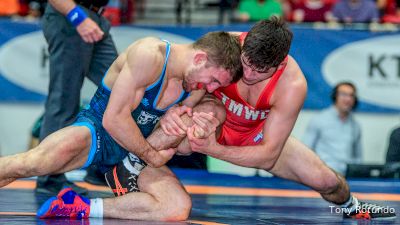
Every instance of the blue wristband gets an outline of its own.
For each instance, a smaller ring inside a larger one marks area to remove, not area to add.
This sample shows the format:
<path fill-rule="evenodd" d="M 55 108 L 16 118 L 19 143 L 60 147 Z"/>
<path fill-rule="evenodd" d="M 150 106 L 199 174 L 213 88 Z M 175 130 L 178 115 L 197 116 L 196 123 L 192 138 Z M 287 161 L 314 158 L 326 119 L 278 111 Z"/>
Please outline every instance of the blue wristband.
<path fill-rule="evenodd" d="M 77 6 L 71 10 L 66 16 L 69 22 L 75 27 L 76 27 L 80 24 L 88 17 L 84 10 L 81 7 Z"/>

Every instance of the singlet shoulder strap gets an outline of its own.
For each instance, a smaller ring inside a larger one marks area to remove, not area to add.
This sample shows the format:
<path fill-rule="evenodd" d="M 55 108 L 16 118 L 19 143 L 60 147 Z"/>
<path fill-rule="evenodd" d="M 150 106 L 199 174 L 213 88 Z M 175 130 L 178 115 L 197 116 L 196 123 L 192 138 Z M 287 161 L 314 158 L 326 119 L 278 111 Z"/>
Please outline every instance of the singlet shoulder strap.
<path fill-rule="evenodd" d="M 270 103 L 270 99 L 273 93 L 277 83 L 278 82 L 286 67 L 287 63 L 285 63 L 285 66 L 275 72 L 271 79 L 266 86 L 262 94 L 263 95 L 267 94 L 266 95 L 266 101 L 262 104 L 265 106 L 270 106 L 269 101 Z M 288 60 L 288 55 L 284 60 L 284 62 L 287 62 Z M 262 99 L 264 99 L 263 97 Z"/>
<path fill-rule="evenodd" d="M 163 68 L 161 74 L 162 74 L 161 77 L 164 77 L 165 76 L 165 72 L 168 62 L 168 57 L 169 59 L 171 45 L 169 41 L 162 39 L 162 41 L 166 42 L 166 56 Z"/>
<path fill-rule="evenodd" d="M 152 84 L 148 87 L 147 86 L 146 91 L 151 89 L 157 85 L 164 79 L 166 67 L 167 67 L 168 61 L 169 58 L 171 45 L 169 41 L 162 39 L 162 41 L 166 42 L 166 55 L 165 60 L 162 71 L 160 76 L 157 80 L 157 81 Z"/>

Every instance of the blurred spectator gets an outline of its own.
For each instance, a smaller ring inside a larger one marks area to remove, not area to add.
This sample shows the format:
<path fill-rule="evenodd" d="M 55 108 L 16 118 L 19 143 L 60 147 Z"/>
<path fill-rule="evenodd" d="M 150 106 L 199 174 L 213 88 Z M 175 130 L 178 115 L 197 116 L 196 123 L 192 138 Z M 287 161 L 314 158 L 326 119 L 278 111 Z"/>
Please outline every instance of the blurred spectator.
<path fill-rule="evenodd" d="M 28 16 L 36 18 L 38 18 L 42 16 L 44 12 L 44 6 L 41 5 L 44 4 L 43 1 L 30 1 L 29 6 Z"/>
<path fill-rule="evenodd" d="M 381 19 L 383 23 L 400 23 L 400 0 L 378 0 L 377 3 L 378 7 L 380 11 L 381 17 L 382 15 Z"/>
<path fill-rule="evenodd" d="M 19 0 L 0 0 L 0 17 L 9 17 L 15 15 L 19 12 L 19 8 L 20 4 L 19 5 Z"/>
<path fill-rule="evenodd" d="M 181 24 L 182 22 L 182 13 L 184 10 L 186 15 L 185 24 L 190 24 L 191 20 L 191 11 L 190 0 L 175 0 L 175 4 L 176 20 L 177 24 Z"/>
<path fill-rule="evenodd" d="M 398 127 L 391 132 L 386 157 L 386 162 L 382 171 L 381 172 L 381 177 L 384 178 L 400 178 L 400 127 Z"/>
<path fill-rule="evenodd" d="M 146 0 L 130 0 L 130 1 L 135 3 L 135 11 L 137 12 L 138 18 L 144 18 L 145 12 L 145 10 Z"/>
<path fill-rule="evenodd" d="M 138 18 L 142 18 L 144 17 L 145 7 L 145 0 L 110 0 L 108 4 L 105 8 L 105 11 L 103 15 L 105 17 L 109 20 L 112 26 L 117 26 L 121 24 L 130 24 L 134 22 L 135 18 L 135 14 L 137 11 L 138 15 L 137 13 Z"/>
<path fill-rule="evenodd" d="M 379 14 L 376 5 L 373 1 L 369 0 L 341 0 L 335 4 L 332 11 L 333 12 L 333 16 L 332 20 L 337 22 L 352 23 L 370 23 L 379 21 Z"/>
<path fill-rule="evenodd" d="M 122 12 L 121 11 L 123 6 L 122 5 L 123 0 L 110 0 L 105 8 L 104 13 L 101 15 L 104 17 L 110 22 L 112 26 L 117 26 L 121 24 L 121 16 Z"/>
<path fill-rule="evenodd" d="M 356 87 L 351 83 L 347 82 L 343 82 L 336 85 L 332 92 L 331 98 L 333 102 L 332 106 L 324 110 L 318 115 L 312 119 L 307 128 L 304 139 L 305 144 L 316 152 L 323 161 L 330 167 L 343 175 L 346 175 L 347 164 L 361 163 L 362 159 L 361 136 L 361 131 L 360 126 L 353 117 L 352 110 L 357 106 Z"/>
<path fill-rule="evenodd" d="M 326 4 L 324 0 L 304 0 L 295 5 L 294 6 L 293 11 L 293 15 L 292 20 L 295 22 L 325 22 L 330 21 L 332 17 L 331 9 L 332 5 Z"/>
<path fill-rule="evenodd" d="M 283 10 L 284 17 L 286 21 L 293 21 L 293 11 L 298 5 L 303 4 L 301 3 L 305 0 L 281 0 L 281 2 Z"/>
<path fill-rule="evenodd" d="M 382 16 L 387 13 L 393 14 L 396 7 L 396 0 L 376 0 L 376 4 L 378 9 L 379 15 Z"/>
<path fill-rule="evenodd" d="M 47 5 L 47 0 L 28 0 L 29 4 L 29 14 L 36 14 L 40 16 L 42 16 L 44 13 L 45 9 Z"/>
<path fill-rule="evenodd" d="M 389 23 L 400 24 L 400 10 L 398 10 L 396 14 L 387 14 L 382 17 L 382 22 L 385 23 Z"/>
<path fill-rule="evenodd" d="M 120 22 L 123 24 L 129 24 L 134 22 L 136 12 L 138 12 L 138 16 L 139 18 L 143 18 L 144 14 L 144 0 L 119 0 L 120 2 L 120 8 L 121 14 Z"/>
<path fill-rule="evenodd" d="M 398 0 L 376 0 L 376 3 L 380 16 L 383 16 L 387 14 L 392 15 L 396 14 L 397 9 L 400 1 Z"/>
<path fill-rule="evenodd" d="M 239 13 L 239 19 L 241 22 L 245 22 L 256 21 L 263 19 L 267 19 L 271 17 L 271 16 L 275 16 L 282 17 L 283 15 L 283 9 L 282 5 L 279 1 L 275 0 L 241 0 L 239 3 L 238 9 Z"/>
<path fill-rule="evenodd" d="M 389 144 L 386 157 L 386 163 L 391 163 L 400 162 L 400 126 L 392 131 L 390 137 Z"/>
<path fill-rule="evenodd" d="M 225 15 L 227 12 L 229 22 L 234 22 L 234 11 L 237 7 L 239 0 L 220 0 L 219 5 L 219 11 L 218 20 L 218 24 L 223 24 L 224 22 Z"/>
<path fill-rule="evenodd" d="M 20 4 L 20 6 L 18 14 L 21 16 L 25 16 L 31 18 L 37 18 L 41 17 L 44 13 L 45 8 L 47 3 L 47 0 L 19 0 Z"/>

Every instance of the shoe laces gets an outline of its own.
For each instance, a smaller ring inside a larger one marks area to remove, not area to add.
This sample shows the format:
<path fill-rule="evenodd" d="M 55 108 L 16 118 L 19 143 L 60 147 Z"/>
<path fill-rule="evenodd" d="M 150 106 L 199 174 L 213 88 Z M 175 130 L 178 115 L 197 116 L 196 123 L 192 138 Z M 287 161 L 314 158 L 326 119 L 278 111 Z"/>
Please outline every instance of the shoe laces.
<path fill-rule="evenodd" d="M 130 174 L 130 176 L 128 178 L 128 182 L 129 192 L 138 192 L 140 191 L 137 183 L 138 177 L 136 174 Z"/>

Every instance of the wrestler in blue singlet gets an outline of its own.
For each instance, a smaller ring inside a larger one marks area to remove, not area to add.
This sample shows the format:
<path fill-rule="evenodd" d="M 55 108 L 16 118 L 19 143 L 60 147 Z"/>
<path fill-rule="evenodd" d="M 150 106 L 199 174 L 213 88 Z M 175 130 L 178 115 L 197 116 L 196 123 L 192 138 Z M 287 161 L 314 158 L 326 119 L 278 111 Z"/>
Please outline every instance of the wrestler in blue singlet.
<path fill-rule="evenodd" d="M 97 90 L 89 105 L 78 114 L 76 121 L 73 125 L 78 126 L 85 126 L 90 129 L 92 138 L 92 143 L 87 162 L 85 163 L 84 167 L 94 164 L 98 166 L 102 172 L 106 172 L 125 157 L 129 152 L 126 150 L 115 141 L 102 126 L 102 119 L 108 103 L 111 92 L 111 89 L 105 85 L 103 80 L 102 84 Z M 146 139 L 150 135 L 160 118 L 167 110 L 175 104 L 180 102 L 187 98 L 190 93 L 183 91 L 178 99 L 171 105 L 164 109 L 157 109 L 156 106 L 164 82 L 165 72 L 170 52 L 170 43 L 166 41 L 166 57 L 160 77 L 157 81 L 146 89 L 141 102 L 136 109 L 132 112 L 132 116 L 143 135 Z"/>

